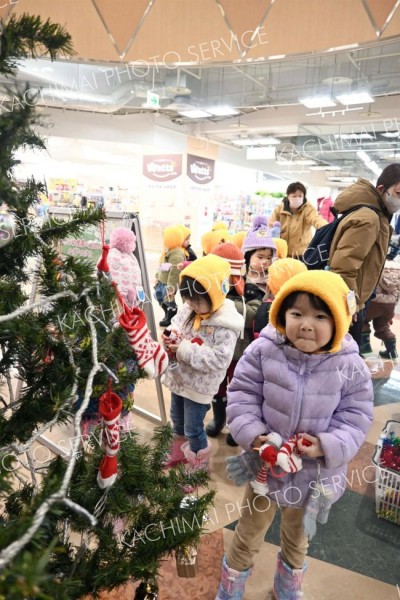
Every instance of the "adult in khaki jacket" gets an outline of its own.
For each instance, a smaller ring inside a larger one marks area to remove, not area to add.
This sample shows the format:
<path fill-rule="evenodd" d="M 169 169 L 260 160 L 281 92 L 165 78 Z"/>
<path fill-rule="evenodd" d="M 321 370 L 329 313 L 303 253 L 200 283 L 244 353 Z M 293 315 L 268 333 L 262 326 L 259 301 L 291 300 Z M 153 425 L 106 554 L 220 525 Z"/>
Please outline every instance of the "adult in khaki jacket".
<path fill-rule="evenodd" d="M 289 185 L 286 191 L 287 196 L 278 207 L 276 207 L 270 218 L 270 225 L 277 221 L 281 223 L 281 230 L 280 237 L 286 241 L 288 245 L 288 256 L 297 258 L 301 257 L 308 246 L 313 236 L 312 226 L 317 229 L 329 223 L 318 214 L 317 210 L 306 200 L 306 187 L 300 182 L 294 182 Z"/>
<path fill-rule="evenodd" d="M 363 321 L 363 310 L 365 303 L 370 297 L 376 286 L 380 277 L 386 258 L 391 231 L 390 222 L 392 215 L 400 209 L 400 164 L 393 164 L 386 167 L 379 177 L 375 186 L 366 180 L 360 179 L 340 194 L 335 202 L 335 208 L 339 214 L 358 205 L 366 206 L 345 217 L 339 225 L 331 244 L 329 258 L 330 269 L 342 276 L 350 289 L 355 293 L 357 305 L 357 314 L 352 318 L 354 322 L 349 332 L 360 346 Z M 375 211 L 368 208 L 368 206 L 374 207 Z"/>

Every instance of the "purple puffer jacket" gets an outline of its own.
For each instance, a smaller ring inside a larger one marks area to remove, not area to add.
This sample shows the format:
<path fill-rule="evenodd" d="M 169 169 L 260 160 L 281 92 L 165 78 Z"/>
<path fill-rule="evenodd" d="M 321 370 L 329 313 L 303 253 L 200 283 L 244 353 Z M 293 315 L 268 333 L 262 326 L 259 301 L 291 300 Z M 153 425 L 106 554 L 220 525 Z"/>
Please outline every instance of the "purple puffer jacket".
<path fill-rule="evenodd" d="M 247 450 L 257 436 L 271 432 L 278 432 L 285 442 L 295 433 L 308 433 L 319 437 L 325 456 L 318 459 L 303 457 L 303 468 L 299 472 L 286 475 L 279 479 L 268 475 L 269 497 L 280 505 L 304 506 L 316 486 L 318 462 L 320 466 L 320 478 L 325 491 L 330 491 L 330 499 L 333 503 L 344 493 L 348 463 L 356 454 L 365 439 L 373 418 L 373 392 L 370 374 L 358 353 L 358 346 L 350 335 L 346 335 L 340 351 L 334 354 L 305 354 L 293 347 L 285 345 L 285 338 L 277 332 L 271 324 L 260 332 L 260 337 L 249 346 L 238 363 L 228 390 L 227 421 L 231 434 L 241 447 Z"/>

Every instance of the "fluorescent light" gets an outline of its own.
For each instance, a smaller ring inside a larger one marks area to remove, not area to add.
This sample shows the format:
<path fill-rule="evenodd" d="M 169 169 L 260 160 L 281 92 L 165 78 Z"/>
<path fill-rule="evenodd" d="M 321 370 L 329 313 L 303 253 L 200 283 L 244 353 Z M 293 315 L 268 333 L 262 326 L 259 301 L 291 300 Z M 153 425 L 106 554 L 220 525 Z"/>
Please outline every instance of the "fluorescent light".
<path fill-rule="evenodd" d="M 268 57 L 269 60 L 276 60 L 285 58 L 286 55 L 284 54 L 280 54 L 276 55 L 273 55 Z"/>
<path fill-rule="evenodd" d="M 246 156 L 247 160 L 262 159 L 270 160 L 275 159 L 275 155 L 276 149 L 273 145 L 268 147 L 260 147 L 258 148 L 254 147 L 247 148 L 247 152 Z"/>
<path fill-rule="evenodd" d="M 233 144 L 240 146 L 251 146 L 255 144 L 254 139 L 255 138 L 239 138 L 237 139 L 232 141 Z"/>
<path fill-rule="evenodd" d="M 375 161 L 372 161 L 368 163 L 367 166 L 375 175 L 380 175 L 381 171 L 381 170 L 378 165 Z"/>
<path fill-rule="evenodd" d="M 400 131 L 396 131 L 394 132 L 390 132 L 382 133 L 381 135 L 385 137 L 391 138 L 400 137 Z"/>
<path fill-rule="evenodd" d="M 337 95 L 336 98 L 341 104 L 345 105 L 349 105 L 367 103 L 371 103 L 375 101 L 373 97 L 369 93 L 365 91 L 359 92 L 354 92 Z"/>
<path fill-rule="evenodd" d="M 281 140 L 272 136 L 265 136 L 267 137 L 247 138 L 238 138 L 232 141 L 233 144 L 240 146 L 255 146 L 264 145 L 266 146 L 280 144 Z"/>
<path fill-rule="evenodd" d="M 373 139 L 372 135 L 368 133 L 358 133 L 352 132 L 354 133 L 342 134 L 335 134 L 335 138 L 339 139 L 338 138 L 346 140 L 353 139 Z"/>
<path fill-rule="evenodd" d="M 212 116 L 210 113 L 200 109 L 189 109 L 191 110 L 187 110 L 179 111 L 179 114 L 186 117 L 195 119 L 198 118 L 203 118 Z"/>
<path fill-rule="evenodd" d="M 220 105 L 222 106 L 217 106 L 210 108 L 207 109 L 208 112 L 215 116 L 231 116 L 239 114 L 239 111 L 231 107 L 224 105 Z"/>
<path fill-rule="evenodd" d="M 304 98 L 299 100 L 302 104 L 308 108 L 314 108 L 333 107 L 337 104 L 332 100 L 330 96 L 326 95 L 320 95 L 318 96 L 312 96 Z"/>
<path fill-rule="evenodd" d="M 262 145 L 276 145 L 281 143 L 281 141 L 280 139 L 273 136 L 268 136 L 260 138 L 259 139 L 258 143 Z"/>
<path fill-rule="evenodd" d="M 371 162 L 371 158 L 369 156 L 365 151 L 361 150 L 360 150 L 356 152 L 356 154 L 363 162 L 367 164 L 367 163 Z"/>

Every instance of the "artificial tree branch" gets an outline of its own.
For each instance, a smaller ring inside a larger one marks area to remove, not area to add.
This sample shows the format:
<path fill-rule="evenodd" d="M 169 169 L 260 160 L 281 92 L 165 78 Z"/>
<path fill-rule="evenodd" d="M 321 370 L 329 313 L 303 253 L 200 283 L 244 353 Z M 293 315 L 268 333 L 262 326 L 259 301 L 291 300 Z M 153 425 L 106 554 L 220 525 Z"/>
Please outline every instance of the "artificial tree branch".
<path fill-rule="evenodd" d="M 67 492 L 77 459 L 79 444 L 81 443 L 80 434 L 80 425 L 82 416 L 89 404 L 93 388 L 93 381 L 96 374 L 102 368 L 99 364 L 98 359 L 98 346 L 97 333 L 92 315 L 94 310 L 94 306 L 89 297 L 85 294 L 85 298 L 88 306 L 87 317 L 92 338 L 92 368 L 88 376 L 85 389 L 84 399 L 74 418 L 74 431 L 75 435 L 73 439 L 71 458 L 68 464 L 58 491 L 54 493 L 40 505 L 35 514 L 31 525 L 23 535 L 17 540 L 13 542 L 0 553 L 0 570 L 5 568 L 10 562 L 31 540 L 42 524 L 49 511 L 54 504 L 61 501 L 65 503 L 67 499 Z M 88 517 L 90 513 L 80 506 L 79 512 Z M 94 526 L 98 520 L 91 514 L 90 522 Z M 78 504 L 71 502 L 70 507 L 76 511 Z"/>

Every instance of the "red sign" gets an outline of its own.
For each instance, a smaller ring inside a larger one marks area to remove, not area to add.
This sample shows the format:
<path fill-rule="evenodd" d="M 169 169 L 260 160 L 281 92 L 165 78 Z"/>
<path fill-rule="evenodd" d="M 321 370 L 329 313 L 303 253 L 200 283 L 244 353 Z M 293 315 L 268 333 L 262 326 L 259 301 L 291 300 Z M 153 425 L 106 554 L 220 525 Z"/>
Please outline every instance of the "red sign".
<path fill-rule="evenodd" d="M 179 177 L 182 173 L 182 155 L 177 155 L 153 155 L 143 156 L 143 175 L 148 178 L 155 181 L 169 181 Z"/>
<path fill-rule="evenodd" d="M 188 154 L 187 157 L 187 176 L 194 182 L 198 184 L 207 184 L 214 180 L 214 169 L 215 161 L 213 160 L 200 157 L 194 155 Z"/>

